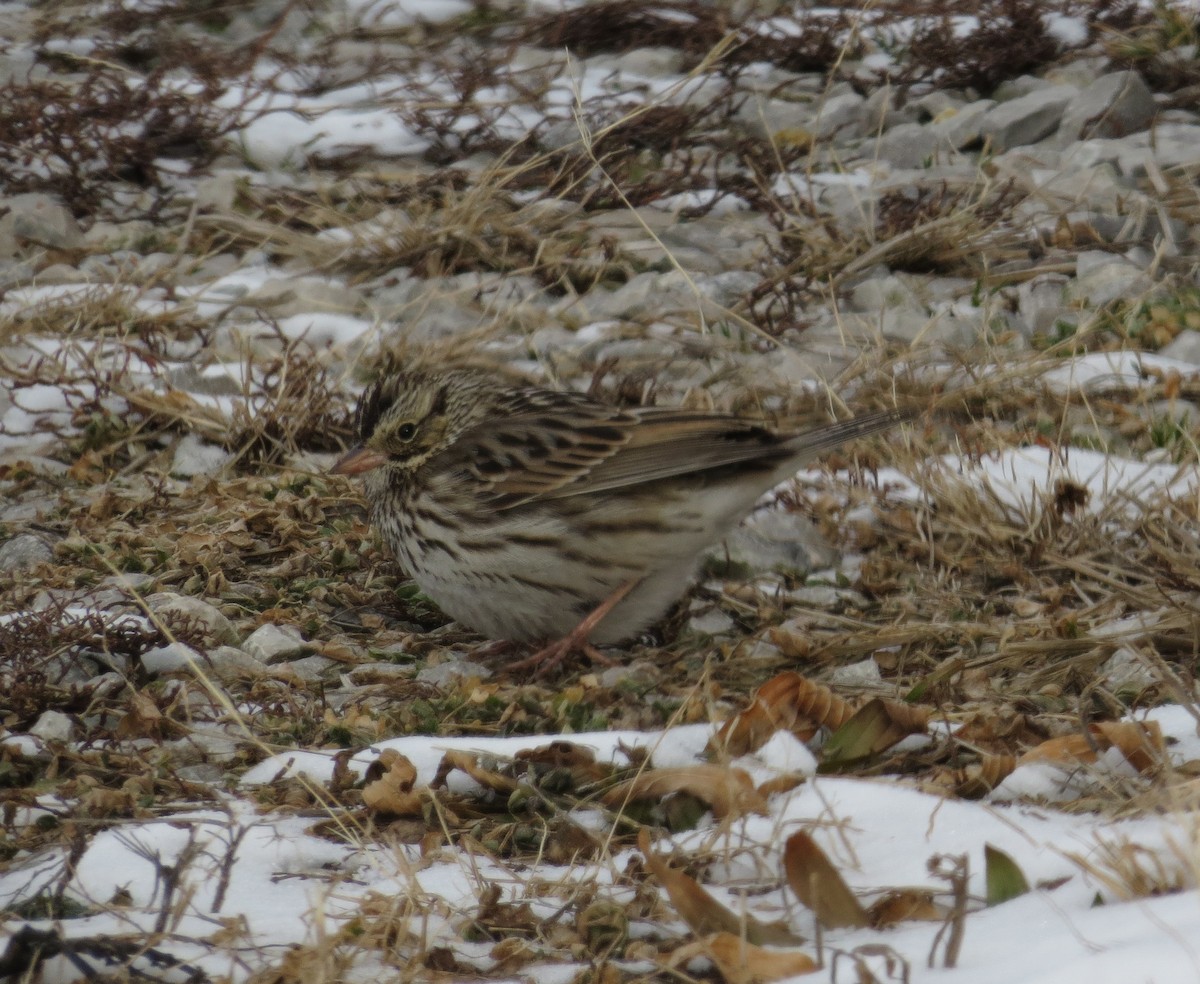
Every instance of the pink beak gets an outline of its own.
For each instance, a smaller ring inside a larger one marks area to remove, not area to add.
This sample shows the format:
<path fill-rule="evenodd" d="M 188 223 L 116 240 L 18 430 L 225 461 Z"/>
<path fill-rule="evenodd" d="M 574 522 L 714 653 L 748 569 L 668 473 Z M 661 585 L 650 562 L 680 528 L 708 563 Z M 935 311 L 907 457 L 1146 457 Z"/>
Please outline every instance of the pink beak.
<path fill-rule="evenodd" d="M 357 475 L 374 469 L 386 463 L 387 456 L 363 446 L 359 446 L 352 449 L 342 456 L 330 469 L 330 474 L 349 475 Z"/>

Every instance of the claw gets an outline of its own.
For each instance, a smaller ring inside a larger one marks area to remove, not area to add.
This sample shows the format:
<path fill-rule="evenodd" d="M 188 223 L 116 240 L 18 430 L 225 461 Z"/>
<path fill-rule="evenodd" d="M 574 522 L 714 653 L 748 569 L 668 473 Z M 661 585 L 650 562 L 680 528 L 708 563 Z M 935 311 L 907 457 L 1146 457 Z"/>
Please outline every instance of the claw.
<path fill-rule="evenodd" d="M 569 633 L 561 639 L 551 643 L 524 659 L 506 666 L 508 671 L 534 670 L 534 677 L 541 677 L 559 665 L 566 657 L 575 652 L 582 652 L 598 665 L 609 666 L 617 665 L 615 661 L 606 656 L 587 640 L 589 636 L 599 623 L 632 589 L 640 579 L 631 579 L 623 584 L 590 613 Z"/>

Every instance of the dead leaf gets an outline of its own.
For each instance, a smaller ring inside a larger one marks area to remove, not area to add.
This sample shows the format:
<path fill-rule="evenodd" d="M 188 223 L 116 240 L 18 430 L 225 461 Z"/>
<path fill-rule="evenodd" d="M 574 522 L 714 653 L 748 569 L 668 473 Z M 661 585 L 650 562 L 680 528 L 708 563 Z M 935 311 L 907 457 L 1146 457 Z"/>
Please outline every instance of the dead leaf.
<path fill-rule="evenodd" d="M 565 770 L 569 772 L 574 787 L 608 778 L 614 771 L 611 764 L 597 762 L 593 750 L 565 740 L 557 740 L 534 748 L 518 751 L 514 757 L 515 761 L 537 767 L 536 774 L 542 775 L 551 770 Z"/>
<path fill-rule="evenodd" d="M 1020 757 L 1019 764 L 1041 761 L 1047 761 L 1063 765 L 1095 762 L 1100 754 L 1115 746 L 1130 764 L 1142 774 L 1154 771 L 1163 761 L 1165 746 L 1160 725 L 1156 722 L 1116 722 L 1101 722 L 1089 725 L 1086 734 L 1078 733 L 1050 739 L 1029 750 Z"/>
<path fill-rule="evenodd" d="M 453 749 L 445 752 L 430 788 L 444 788 L 449 773 L 457 769 L 464 772 L 486 789 L 507 795 L 517 789 L 519 784 L 517 780 L 498 772 L 480 767 L 477 754 L 461 750 Z"/>
<path fill-rule="evenodd" d="M 692 931 L 698 934 L 722 932 L 757 943 L 793 944 L 803 941 L 781 924 L 764 924 L 748 915 L 737 915 L 720 904 L 695 880 L 683 872 L 672 869 L 663 859 L 651 851 L 648 832 L 643 828 L 638 834 L 638 846 L 646 860 L 647 867 L 663 886 L 674 908 Z"/>
<path fill-rule="evenodd" d="M 720 932 L 677 948 L 668 958 L 668 967 L 676 968 L 699 956 L 707 957 L 714 963 L 727 984 L 766 984 L 789 977 L 812 973 L 820 968 L 814 959 L 803 953 L 768 950 L 750 943 L 731 933 Z"/>
<path fill-rule="evenodd" d="M 767 814 L 766 801 L 754 787 L 751 778 L 744 770 L 717 765 L 697 765 L 673 768 L 652 769 L 638 773 L 631 779 L 621 783 L 604 794 L 603 801 L 609 807 L 619 809 L 630 801 L 641 799 L 659 799 L 674 793 L 686 792 L 708 804 L 717 819 L 736 817 L 749 813 Z"/>
<path fill-rule="evenodd" d="M 789 885 L 803 904 L 812 911 L 822 926 L 829 929 L 843 927 L 861 927 L 870 924 L 867 914 L 832 863 L 806 831 L 796 831 L 786 842 L 784 856 L 784 870 Z"/>
<path fill-rule="evenodd" d="M 834 771 L 852 766 L 889 748 L 910 735 L 927 732 L 930 708 L 875 697 L 862 707 L 831 736 L 825 747 L 819 772 Z"/>
<path fill-rule="evenodd" d="M 852 716 L 853 710 L 847 702 L 828 688 L 793 672 L 784 672 L 761 685 L 747 709 L 725 723 L 709 744 L 709 755 L 722 753 L 734 757 L 757 750 L 777 731 L 786 729 L 802 741 L 807 741 L 822 727 L 837 729 Z"/>
<path fill-rule="evenodd" d="M 131 697 L 128 711 L 117 724 L 115 730 L 116 737 L 124 739 L 133 738 L 163 738 L 168 723 L 152 699 L 142 692 L 134 692 Z"/>
<path fill-rule="evenodd" d="M 999 786 L 1002 781 L 1015 770 L 1017 763 L 1016 757 L 1011 755 L 997 755 L 983 754 L 978 763 L 973 763 L 960 770 L 954 770 L 952 786 L 955 792 L 965 799 L 980 799 Z"/>
<path fill-rule="evenodd" d="M 378 778 L 367 783 L 362 792 L 362 801 L 367 808 L 375 812 L 401 816 L 422 815 L 422 798 L 413 788 L 417 775 L 415 767 L 409 759 L 393 749 L 385 749 L 372 766 L 372 770 L 379 768 L 382 773 Z"/>
<path fill-rule="evenodd" d="M 880 897 L 867 910 L 871 925 L 876 928 L 883 928 L 907 921 L 930 921 L 941 922 L 946 918 L 947 912 L 944 908 L 935 904 L 932 890 L 919 888 L 902 888 L 890 890 Z"/>
<path fill-rule="evenodd" d="M 537 747 L 518 751 L 514 757 L 517 761 L 524 761 L 556 767 L 573 767 L 581 765 L 590 765 L 595 763 L 595 753 L 587 747 L 564 740 L 556 740 Z"/>
<path fill-rule="evenodd" d="M 764 799 L 768 799 L 773 795 L 792 791 L 807 782 L 807 777 L 800 774 L 788 773 L 766 781 L 757 787 L 757 791 Z"/>

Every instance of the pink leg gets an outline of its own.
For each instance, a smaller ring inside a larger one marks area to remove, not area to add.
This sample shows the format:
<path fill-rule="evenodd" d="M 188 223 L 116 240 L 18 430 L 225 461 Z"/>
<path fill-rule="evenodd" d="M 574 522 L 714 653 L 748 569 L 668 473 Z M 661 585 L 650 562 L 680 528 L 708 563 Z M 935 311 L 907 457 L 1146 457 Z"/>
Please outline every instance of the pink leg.
<path fill-rule="evenodd" d="M 582 652 L 595 662 L 605 666 L 617 665 L 587 641 L 592 631 L 632 589 L 640 579 L 631 579 L 623 584 L 590 613 L 569 633 L 561 639 L 549 644 L 525 659 L 507 665 L 506 669 L 510 671 L 536 668 L 535 676 L 542 676 L 558 665 L 572 652 Z"/>

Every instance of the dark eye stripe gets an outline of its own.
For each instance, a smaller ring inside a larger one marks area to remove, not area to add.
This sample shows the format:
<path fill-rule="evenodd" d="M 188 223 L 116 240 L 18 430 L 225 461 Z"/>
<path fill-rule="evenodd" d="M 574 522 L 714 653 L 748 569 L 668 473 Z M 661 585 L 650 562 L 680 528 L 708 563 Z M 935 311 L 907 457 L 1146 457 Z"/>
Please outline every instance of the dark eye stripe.
<path fill-rule="evenodd" d="M 359 438 L 364 441 L 371 437 L 384 413 L 395 402 L 396 394 L 393 388 L 386 385 L 386 381 L 380 381 L 365 390 L 360 399 L 356 415 Z"/>

